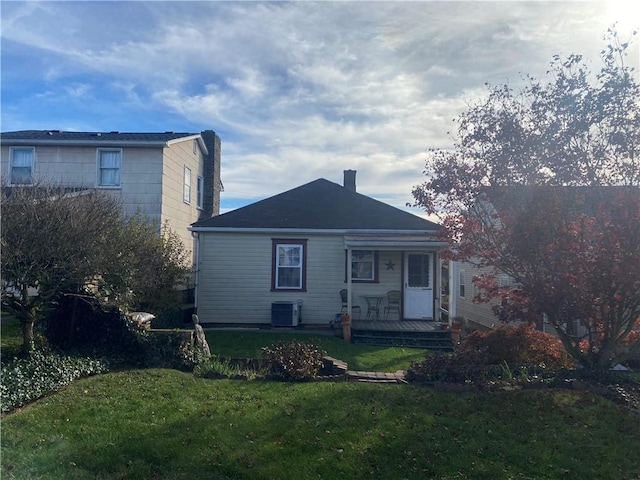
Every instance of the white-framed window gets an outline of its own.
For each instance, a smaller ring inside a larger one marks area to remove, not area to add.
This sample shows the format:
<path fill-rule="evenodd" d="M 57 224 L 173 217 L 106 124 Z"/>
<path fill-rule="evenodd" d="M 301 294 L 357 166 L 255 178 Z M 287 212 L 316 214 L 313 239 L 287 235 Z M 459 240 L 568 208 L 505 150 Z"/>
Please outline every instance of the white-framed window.
<path fill-rule="evenodd" d="M 459 270 L 459 295 L 461 298 L 465 298 L 466 290 L 465 277 L 464 270 Z"/>
<path fill-rule="evenodd" d="M 10 183 L 13 185 L 33 185 L 33 172 L 35 156 L 35 147 L 11 147 L 10 152 Z"/>
<path fill-rule="evenodd" d="M 306 240 L 296 239 L 273 239 L 273 257 L 272 280 L 272 290 L 306 290 Z"/>
<path fill-rule="evenodd" d="M 183 201 L 189 205 L 191 201 L 191 169 L 185 166 L 184 168 L 183 193 Z"/>
<path fill-rule="evenodd" d="M 203 200 L 204 190 L 203 177 L 201 176 L 197 176 L 197 208 L 203 209 Z"/>
<path fill-rule="evenodd" d="M 377 251 L 371 250 L 353 250 L 351 263 L 352 269 L 352 280 L 357 281 L 367 281 L 374 282 L 378 280 L 377 273 Z"/>
<path fill-rule="evenodd" d="M 197 154 L 198 150 L 197 141 L 195 138 L 193 141 L 193 154 Z"/>
<path fill-rule="evenodd" d="M 503 274 L 499 274 L 497 280 L 498 278 L 498 283 L 499 287 L 509 287 L 511 284 L 511 279 L 509 275 Z"/>
<path fill-rule="evenodd" d="M 119 187 L 121 179 L 121 171 L 122 149 L 109 149 L 99 148 L 97 152 L 98 160 L 98 186 L 105 187 Z"/>

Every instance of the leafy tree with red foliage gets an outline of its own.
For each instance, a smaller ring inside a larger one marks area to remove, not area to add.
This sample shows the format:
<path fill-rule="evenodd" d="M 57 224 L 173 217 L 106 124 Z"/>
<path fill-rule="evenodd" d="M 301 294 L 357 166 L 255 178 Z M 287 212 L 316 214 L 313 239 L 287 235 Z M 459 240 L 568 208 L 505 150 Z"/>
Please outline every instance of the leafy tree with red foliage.
<path fill-rule="evenodd" d="M 594 76 L 579 54 L 563 59 L 556 55 L 550 65 L 548 84 L 527 76 L 528 86 L 516 93 L 509 86 L 489 87 L 489 95 L 460 116 L 453 150 L 431 149 L 425 173 L 428 179 L 412 191 L 416 204 L 443 217 L 443 232 L 451 243 L 450 258 L 470 262 L 494 273 L 478 275 L 475 280 L 481 292 L 478 301 L 500 300 L 494 309 L 501 320 L 537 322 L 545 315 L 570 355 L 586 368 L 605 368 L 640 350 L 635 329 L 640 328 L 640 87 L 625 60 L 630 44 L 621 42 L 615 30 L 609 30 L 601 70 Z M 495 276 L 499 273 L 509 274 L 515 282 L 509 286 L 500 286 Z"/>

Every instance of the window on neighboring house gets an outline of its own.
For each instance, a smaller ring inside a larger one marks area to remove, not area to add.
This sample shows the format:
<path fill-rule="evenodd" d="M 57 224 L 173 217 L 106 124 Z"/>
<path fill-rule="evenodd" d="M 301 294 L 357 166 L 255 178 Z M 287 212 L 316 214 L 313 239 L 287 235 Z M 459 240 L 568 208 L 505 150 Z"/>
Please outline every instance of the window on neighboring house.
<path fill-rule="evenodd" d="M 33 171 L 35 152 L 35 147 L 12 147 L 10 155 L 11 164 L 10 177 L 10 183 L 13 185 L 33 185 Z"/>
<path fill-rule="evenodd" d="M 510 278 L 508 275 L 504 274 L 500 274 L 499 276 L 498 274 L 498 281 L 499 287 L 509 287 L 511 284 Z"/>
<path fill-rule="evenodd" d="M 378 252 L 373 250 L 353 250 L 351 255 L 352 277 L 352 281 L 357 282 L 378 282 L 378 270 L 377 266 L 378 262 Z M 345 272 L 345 278 L 348 276 Z"/>
<path fill-rule="evenodd" d="M 197 154 L 198 149 L 197 145 L 197 141 L 195 138 L 193 141 L 193 154 Z"/>
<path fill-rule="evenodd" d="M 273 258 L 272 279 L 272 290 L 306 290 L 306 240 L 272 239 Z"/>
<path fill-rule="evenodd" d="M 199 176 L 197 176 L 197 207 L 201 209 L 203 208 L 203 195 L 204 193 L 203 188 L 204 190 L 203 183 L 203 177 Z"/>
<path fill-rule="evenodd" d="M 106 187 L 116 187 L 120 186 L 121 174 L 121 167 L 122 149 L 98 149 L 98 185 Z"/>
<path fill-rule="evenodd" d="M 460 270 L 459 273 L 459 295 L 461 298 L 465 298 L 465 289 L 466 291 L 465 279 L 464 270 Z"/>
<path fill-rule="evenodd" d="M 183 195 L 183 201 L 189 205 L 191 201 L 191 170 L 185 166 L 184 169 Z"/>

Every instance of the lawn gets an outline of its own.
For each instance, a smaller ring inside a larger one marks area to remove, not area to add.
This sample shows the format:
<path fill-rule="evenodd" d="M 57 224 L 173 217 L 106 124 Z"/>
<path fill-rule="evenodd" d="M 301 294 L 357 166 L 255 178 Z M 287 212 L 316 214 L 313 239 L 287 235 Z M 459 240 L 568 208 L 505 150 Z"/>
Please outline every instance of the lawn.
<path fill-rule="evenodd" d="M 336 336 L 299 332 L 258 331 L 244 330 L 215 330 L 211 329 L 205 331 L 207 341 L 212 351 L 219 356 L 227 358 L 256 358 L 261 356 L 261 348 L 280 341 L 297 340 L 311 342 L 323 349 L 332 357 L 345 361 L 351 370 L 379 371 L 390 372 L 407 369 L 412 362 L 422 360 L 428 352 L 421 349 L 394 347 L 378 347 L 365 345 L 349 344 Z"/>
<path fill-rule="evenodd" d="M 395 479 L 640 479 L 640 417 L 607 400 L 585 392 L 552 389 L 486 393 L 447 394 L 418 385 L 381 385 L 339 381 L 303 383 L 201 379 L 188 373 L 161 369 L 119 371 L 84 379 L 1 419 L 1 478 L 5 479 L 87 479 L 98 480 L 125 479 Z M 244 358 L 256 356 L 261 347 L 286 339 L 312 340 L 333 356 L 347 361 L 351 368 L 390 371 L 407 367 L 411 360 L 419 360 L 426 353 L 420 350 L 349 345 L 336 337 L 300 333 L 225 331 L 206 331 L 211 350 L 224 357 Z M 11 323 L 3 325 L 2 346 L 10 344 Z"/>
<path fill-rule="evenodd" d="M 0 326 L 0 348 L 4 351 L 16 352 L 20 349 L 22 342 L 22 328 L 20 322 L 5 312 L 2 312 Z"/>
<path fill-rule="evenodd" d="M 640 475 L 640 418 L 595 395 L 565 390 L 541 390 L 475 394 L 440 393 L 428 388 L 409 385 L 381 385 L 344 382 L 292 383 L 198 379 L 189 374 L 170 370 L 133 370 L 88 378 L 2 419 L 2 478 L 27 479 L 366 479 L 434 478 L 439 479 L 637 479 Z"/>

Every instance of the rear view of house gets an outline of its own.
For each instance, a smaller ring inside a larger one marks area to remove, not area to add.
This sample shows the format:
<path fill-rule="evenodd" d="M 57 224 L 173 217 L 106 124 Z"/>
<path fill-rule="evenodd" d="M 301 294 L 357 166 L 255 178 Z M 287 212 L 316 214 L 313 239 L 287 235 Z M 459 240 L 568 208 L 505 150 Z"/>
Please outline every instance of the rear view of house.
<path fill-rule="evenodd" d="M 340 312 L 351 311 L 354 320 L 381 322 L 386 319 L 436 322 L 440 309 L 440 271 L 436 252 L 444 246 L 436 237 L 439 225 L 355 192 L 355 171 L 346 170 L 344 186 L 320 179 L 239 209 L 194 223 L 191 229 L 198 238 L 198 256 L 196 306 L 201 322 L 212 324 L 259 325 L 280 324 L 280 306 L 289 311 L 290 325 L 325 325 Z M 341 289 L 346 291 L 344 306 L 340 294 Z"/>

